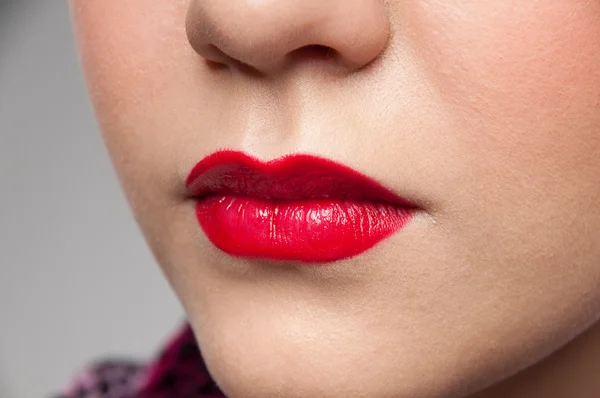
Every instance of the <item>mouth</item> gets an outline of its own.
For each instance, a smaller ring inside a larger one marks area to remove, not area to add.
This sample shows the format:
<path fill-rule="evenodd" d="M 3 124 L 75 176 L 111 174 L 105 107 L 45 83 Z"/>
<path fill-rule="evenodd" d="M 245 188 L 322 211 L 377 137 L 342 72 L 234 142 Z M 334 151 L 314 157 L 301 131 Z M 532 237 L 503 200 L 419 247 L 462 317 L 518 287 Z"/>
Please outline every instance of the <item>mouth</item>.
<path fill-rule="evenodd" d="M 266 163 L 240 152 L 227 150 L 214 153 L 201 160 L 191 171 L 186 181 L 186 188 L 196 200 L 195 210 L 197 221 L 212 244 L 227 254 L 240 257 L 299 262 L 308 264 L 327 263 L 346 259 L 367 251 L 408 224 L 416 209 L 414 205 L 374 180 L 346 166 L 327 159 L 305 154 L 289 155 Z"/>

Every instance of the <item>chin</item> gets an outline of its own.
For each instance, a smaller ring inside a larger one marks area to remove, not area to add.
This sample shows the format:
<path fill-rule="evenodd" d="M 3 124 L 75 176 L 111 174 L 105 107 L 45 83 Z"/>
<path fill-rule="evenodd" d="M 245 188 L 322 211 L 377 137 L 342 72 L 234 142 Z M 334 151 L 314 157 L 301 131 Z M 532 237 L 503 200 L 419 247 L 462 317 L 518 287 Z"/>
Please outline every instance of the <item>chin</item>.
<path fill-rule="evenodd" d="M 310 397 L 329 398 L 462 398 L 492 382 L 491 377 L 475 378 L 471 365 L 452 358 L 452 354 L 434 353 L 431 346 L 415 344 L 394 350 L 380 337 L 345 331 L 336 334 L 315 330 L 281 330 L 265 332 L 259 324 L 234 327 L 230 326 L 209 330 L 198 325 L 195 329 L 208 368 L 214 379 L 228 398 L 306 398 Z M 472 382 L 464 383 L 465 378 Z"/>

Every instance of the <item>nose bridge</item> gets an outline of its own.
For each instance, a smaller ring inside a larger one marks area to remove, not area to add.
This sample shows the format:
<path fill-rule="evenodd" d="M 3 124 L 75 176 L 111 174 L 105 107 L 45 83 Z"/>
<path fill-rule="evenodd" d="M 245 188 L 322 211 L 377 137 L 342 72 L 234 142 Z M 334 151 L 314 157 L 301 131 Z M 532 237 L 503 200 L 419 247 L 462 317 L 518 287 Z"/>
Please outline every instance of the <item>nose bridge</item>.
<path fill-rule="evenodd" d="M 335 55 L 335 59 L 349 69 L 361 68 L 376 58 L 387 45 L 391 33 L 388 13 L 383 0 L 191 0 L 186 21 L 186 29 L 189 41 L 198 54 L 212 61 L 226 63 L 236 61 L 250 66 L 263 73 L 275 73 L 285 66 L 291 52 L 310 46 L 327 47 L 329 55 Z"/>

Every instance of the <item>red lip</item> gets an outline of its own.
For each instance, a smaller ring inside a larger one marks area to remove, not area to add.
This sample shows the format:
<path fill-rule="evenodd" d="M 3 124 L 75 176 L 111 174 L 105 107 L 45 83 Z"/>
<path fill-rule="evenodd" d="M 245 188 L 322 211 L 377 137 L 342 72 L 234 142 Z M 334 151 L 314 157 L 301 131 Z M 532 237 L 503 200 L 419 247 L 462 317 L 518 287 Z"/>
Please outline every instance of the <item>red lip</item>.
<path fill-rule="evenodd" d="M 185 182 L 189 192 L 197 198 L 196 213 L 199 224 L 211 242 L 222 251 L 235 256 L 310 263 L 335 261 L 351 257 L 366 251 L 407 224 L 416 207 L 370 178 L 348 167 L 326 159 L 303 154 L 286 156 L 266 163 L 238 151 L 219 151 L 201 160 L 193 169 Z"/>

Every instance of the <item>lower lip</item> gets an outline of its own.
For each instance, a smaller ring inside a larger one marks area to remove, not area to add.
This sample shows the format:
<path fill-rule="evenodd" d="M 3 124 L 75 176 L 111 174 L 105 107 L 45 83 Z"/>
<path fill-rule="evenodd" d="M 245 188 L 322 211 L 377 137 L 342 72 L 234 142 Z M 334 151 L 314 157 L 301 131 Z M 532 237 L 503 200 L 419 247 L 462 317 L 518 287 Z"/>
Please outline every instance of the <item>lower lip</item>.
<path fill-rule="evenodd" d="M 197 219 L 210 241 L 218 248 L 231 255 L 245 257 L 285 261 L 296 261 L 306 263 L 326 263 L 350 258 L 368 250 L 406 225 L 412 217 L 414 209 L 385 203 L 332 200 L 272 201 L 243 196 L 227 195 L 212 195 L 197 201 L 196 206 Z"/>

